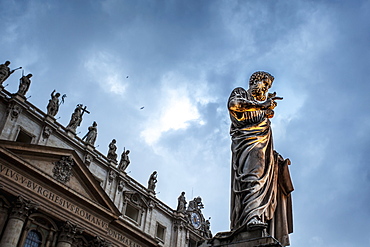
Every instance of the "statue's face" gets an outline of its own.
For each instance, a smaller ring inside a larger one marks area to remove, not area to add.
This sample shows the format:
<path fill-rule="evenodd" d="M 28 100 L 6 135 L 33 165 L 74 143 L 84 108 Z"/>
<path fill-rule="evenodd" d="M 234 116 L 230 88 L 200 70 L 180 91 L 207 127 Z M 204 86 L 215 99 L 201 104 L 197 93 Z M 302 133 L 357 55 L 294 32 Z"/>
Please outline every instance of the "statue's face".
<path fill-rule="evenodd" d="M 249 89 L 251 93 L 252 96 L 258 101 L 265 101 L 267 96 L 267 93 L 272 84 L 270 80 L 266 78 L 265 79 L 257 80 L 253 82 L 253 83 L 249 85 Z"/>

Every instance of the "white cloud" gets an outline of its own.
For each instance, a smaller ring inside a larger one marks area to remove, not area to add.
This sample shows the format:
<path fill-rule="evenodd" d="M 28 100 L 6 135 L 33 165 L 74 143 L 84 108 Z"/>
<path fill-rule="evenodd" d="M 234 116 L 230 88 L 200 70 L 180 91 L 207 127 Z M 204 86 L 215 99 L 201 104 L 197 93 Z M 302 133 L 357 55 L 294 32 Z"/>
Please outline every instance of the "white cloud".
<path fill-rule="evenodd" d="M 183 89 L 178 90 L 172 89 L 165 89 L 162 95 L 165 95 L 165 98 L 162 103 L 162 109 L 159 115 L 159 118 L 154 120 L 141 134 L 145 139 L 148 144 L 152 144 L 156 142 L 164 132 L 171 130 L 185 129 L 189 126 L 192 121 L 196 122 L 200 125 L 203 121 L 200 119 L 200 115 L 197 108 L 191 101 L 189 97 L 187 92 Z"/>
<path fill-rule="evenodd" d="M 150 145 L 158 141 L 162 134 L 170 130 L 186 129 L 192 124 L 203 125 L 207 123 L 202 117 L 197 107 L 198 104 L 204 105 L 214 101 L 215 99 L 207 94 L 207 85 L 201 80 L 195 83 L 187 81 L 183 76 L 171 72 L 162 77 L 162 88 L 161 97 L 159 97 L 160 103 L 159 102 L 160 108 L 159 113 L 152 113 L 153 115 L 158 115 L 159 117 L 152 120 L 144 129 L 141 133 L 141 135 L 145 140 Z M 191 87 L 187 86 L 189 85 L 194 85 Z"/>
<path fill-rule="evenodd" d="M 119 59 L 110 54 L 106 52 L 99 52 L 94 54 L 85 62 L 84 66 L 90 73 L 94 81 L 100 85 L 103 89 L 115 94 L 122 95 L 124 94 L 126 89 L 127 85 L 122 82 L 123 78 L 125 78 L 119 71 L 117 64 L 119 64 Z"/>

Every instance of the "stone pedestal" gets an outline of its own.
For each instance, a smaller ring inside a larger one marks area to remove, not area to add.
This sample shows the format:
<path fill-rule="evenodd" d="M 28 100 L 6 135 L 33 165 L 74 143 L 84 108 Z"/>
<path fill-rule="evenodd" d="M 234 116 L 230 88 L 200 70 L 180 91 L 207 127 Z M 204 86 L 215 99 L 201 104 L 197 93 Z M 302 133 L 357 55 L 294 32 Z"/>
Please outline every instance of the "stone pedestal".
<path fill-rule="evenodd" d="M 95 147 L 89 143 L 86 143 L 86 146 L 87 150 L 91 151 L 92 153 L 94 151 Z"/>
<path fill-rule="evenodd" d="M 259 229 L 255 230 L 237 233 L 231 232 L 221 232 L 216 234 L 206 245 L 202 245 L 201 247 L 207 247 L 205 246 L 214 247 L 271 247 L 283 247 L 276 239 L 268 235 L 265 229 Z"/>
<path fill-rule="evenodd" d="M 75 138 L 76 134 L 75 132 L 67 128 L 67 135 L 72 138 Z"/>
<path fill-rule="evenodd" d="M 49 122 L 53 123 L 57 120 L 52 116 L 47 114 L 45 117 L 45 120 Z"/>
<path fill-rule="evenodd" d="M 27 98 L 26 97 L 21 95 L 17 93 L 16 93 L 12 95 L 12 97 L 22 102 L 25 102 Z"/>

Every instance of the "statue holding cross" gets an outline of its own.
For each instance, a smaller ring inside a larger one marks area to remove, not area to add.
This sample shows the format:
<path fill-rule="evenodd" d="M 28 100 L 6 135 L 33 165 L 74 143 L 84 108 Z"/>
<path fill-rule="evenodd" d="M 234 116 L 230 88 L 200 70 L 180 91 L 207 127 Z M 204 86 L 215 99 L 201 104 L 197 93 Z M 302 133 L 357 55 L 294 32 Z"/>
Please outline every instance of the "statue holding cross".
<path fill-rule="evenodd" d="M 66 126 L 67 130 L 69 130 L 73 132 L 76 132 L 77 127 L 80 126 L 80 125 L 82 121 L 82 117 L 84 113 L 85 112 L 89 114 L 90 112 L 86 110 L 87 107 L 85 106 L 84 108 L 82 104 L 78 104 L 75 109 L 73 113 L 72 114 L 71 119 L 68 125 Z"/>

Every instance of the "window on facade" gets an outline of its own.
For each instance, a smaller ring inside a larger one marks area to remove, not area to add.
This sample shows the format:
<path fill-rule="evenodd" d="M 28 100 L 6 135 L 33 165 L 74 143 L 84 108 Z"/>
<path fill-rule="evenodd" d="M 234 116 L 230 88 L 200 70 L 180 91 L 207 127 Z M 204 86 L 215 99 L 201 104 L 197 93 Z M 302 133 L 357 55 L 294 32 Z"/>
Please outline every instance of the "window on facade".
<path fill-rule="evenodd" d="M 42 242 L 42 239 L 40 233 L 34 230 L 31 230 L 28 234 L 26 239 L 25 242 L 24 247 L 40 247 Z"/>
<path fill-rule="evenodd" d="M 139 219 L 139 211 L 138 209 L 134 207 L 129 204 L 127 204 L 126 209 L 125 215 L 131 219 L 138 223 Z"/>
<path fill-rule="evenodd" d="M 197 242 L 191 239 L 189 241 L 188 247 L 196 247 L 197 246 Z"/>
<path fill-rule="evenodd" d="M 157 226 L 156 237 L 163 241 L 164 241 L 165 237 L 165 231 L 167 229 L 163 226 L 159 224 L 157 224 Z"/>
<path fill-rule="evenodd" d="M 31 144 L 32 138 L 31 136 L 24 132 L 25 131 L 20 130 L 17 137 L 16 141 L 19 142 L 30 144 Z"/>

